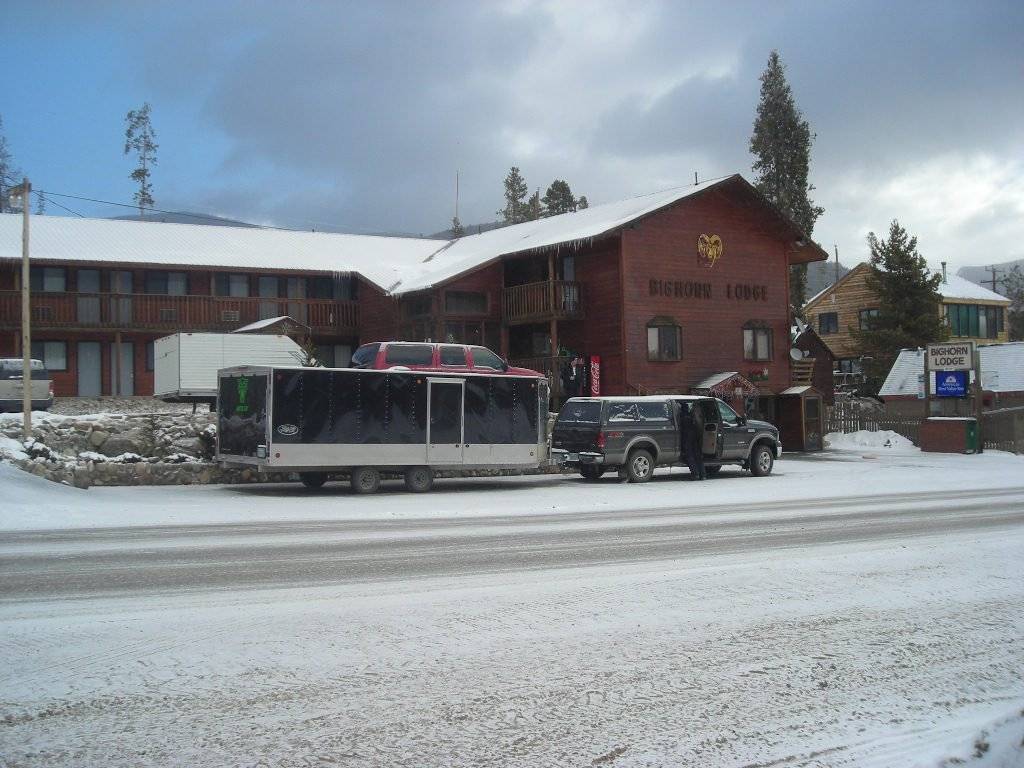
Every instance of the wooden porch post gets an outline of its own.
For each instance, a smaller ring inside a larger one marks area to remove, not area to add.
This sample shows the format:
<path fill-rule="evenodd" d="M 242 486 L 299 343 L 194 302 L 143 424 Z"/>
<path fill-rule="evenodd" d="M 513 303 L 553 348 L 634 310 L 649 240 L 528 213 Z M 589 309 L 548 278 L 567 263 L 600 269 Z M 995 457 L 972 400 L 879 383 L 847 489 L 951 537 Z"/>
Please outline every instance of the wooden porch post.
<path fill-rule="evenodd" d="M 122 342 L 120 330 L 116 330 L 113 354 L 114 358 L 114 379 L 112 389 L 112 393 L 115 397 L 120 395 L 121 357 L 121 344 Z"/>

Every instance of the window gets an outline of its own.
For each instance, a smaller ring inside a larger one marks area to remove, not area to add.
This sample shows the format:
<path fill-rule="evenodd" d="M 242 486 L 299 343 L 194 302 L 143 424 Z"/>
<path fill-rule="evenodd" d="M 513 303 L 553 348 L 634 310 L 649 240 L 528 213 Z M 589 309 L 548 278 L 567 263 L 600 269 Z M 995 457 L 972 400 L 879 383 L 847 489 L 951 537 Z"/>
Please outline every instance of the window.
<path fill-rule="evenodd" d="M 611 402 L 608 408 L 608 423 L 636 422 L 640 420 L 639 409 L 637 403 L 623 403 Z"/>
<path fill-rule="evenodd" d="M 50 371 L 67 371 L 66 342 L 62 341 L 35 341 L 31 343 L 31 354 L 33 359 L 41 360 L 46 368 Z"/>
<path fill-rule="evenodd" d="M 466 366 L 466 349 L 461 346 L 445 345 L 440 347 L 440 359 L 441 365 L 462 366 Z"/>
<path fill-rule="evenodd" d="M 66 292 L 66 270 L 61 267 L 42 267 L 32 266 L 30 269 L 30 291 L 34 293 L 39 292 Z"/>
<path fill-rule="evenodd" d="M 414 296 L 403 301 L 403 309 L 406 317 L 418 317 L 431 314 L 432 308 L 432 297 L 429 295 Z"/>
<path fill-rule="evenodd" d="M 947 304 L 944 309 L 947 323 L 950 329 L 950 335 L 954 337 L 970 337 L 996 339 L 1004 329 L 1004 311 L 1002 307 L 978 305 L 956 304 Z"/>
<path fill-rule="evenodd" d="M 673 318 L 654 318 L 647 327 L 648 360 L 653 361 L 678 361 L 682 359 L 681 330 Z"/>
<path fill-rule="evenodd" d="M 598 423 L 600 420 L 601 402 L 597 401 L 580 401 L 574 402 L 570 401 L 563 406 L 558 416 L 558 422 L 563 423 L 569 422 L 576 423 Z"/>
<path fill-rule="evenodd" d="M 433 347 L 429 345 L 409 344 L 393 344 L 388 346 L 385 355 L 385 362 L 389 365 L 413 365 L 430 366 L 433 361 Z"/>
<path fill-rule="evenodd" d="M 483 347 L 474 346 L 472 350 L 473 364 L 474 368 L 489 368 L 502 371 L 506 368 L 505 364 L 500 357 L 490 350 Z"/>
<path fill-rule="evenodd" d="M 728 405 L 721 401 L 716 401 L 721 421 L 723 424 L 736 425 L 739 421 L 739 415 Z"/>
<path fill-rule="evenodd" d="M 750 361 L 768 361 L 772 359 L 772 351 L 773 347 L 772 332 L 770 328 L 755 324 L 748 324 L 743 330 L 744 359 Z"/>
<path fill-rule="evenodd" d="M 670 418 L 669 404 L 663 401 L 661 402 L 638 402 L 639 415 L 644 422 L 668 422 Z"/>
<path fill-rule="evenodd" d="M 866 330 L 871 330 L 874 326 L 880 313 L 878 308 L 861 309 L 858 314 L 859 320 L 859 329 L 863 331 Z"/>
<path fill-rule="evenodd" d="M 351 365 L 355 368 L 368 368 L 373 367 L 380 347 L 380 343 L 371 343 L 359 347 L 351 358 Z"/>
<path fill-rule="evenodd" d="M 173 295 L 179 296 L 187 294 L 187 275 L 183 272 L 154 271 L 150 270 L 145 273 L 144 291 L 148 294 Z"/>
<path fill-rule="evenodd" d="M 215 277 L 215 294 L 219 296 L 242 297 L 249 297 L 249 280 L 248 275 L 244 274 L 230 273 L 217 273 Z"/>
<path fill-rule="evenodd" d="M 488 310 L 487 294 L 482 292 L 452 291 L 445 291 L 445 312 L 451 314 L 486 314 Z"/>
<path fill-rule="evenodd" d="M 340 368 L 349 366 L 352 358 L 350 345 L 322 344 L 317 347 L 317 356 L 319 361 L 324 367 L 331 368 Z"/>
<path fill-rule="evenodd" d="M 146 342 L 145 348 L 146 362 L 146 371 L 155 371 L 155 342 L 151 340 Z"/>
<path fill-rule="evenodd" d="M 818 332 L 820 335 L 838 333 L 838 314 L 834 312 L 818 314 Z"/>

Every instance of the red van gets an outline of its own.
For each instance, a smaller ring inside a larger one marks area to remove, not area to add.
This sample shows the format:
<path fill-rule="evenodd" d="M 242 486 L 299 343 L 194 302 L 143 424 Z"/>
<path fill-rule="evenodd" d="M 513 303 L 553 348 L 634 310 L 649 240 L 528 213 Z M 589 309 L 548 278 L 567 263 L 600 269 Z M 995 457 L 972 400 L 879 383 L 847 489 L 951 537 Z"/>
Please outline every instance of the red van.
<path fill-rule="evenodd" d="M 541 373 L 533 370 L 511 366 L 491 350 L 481 346 L 445 343 L 391 341 L 370 343 L 360 346 L 352 355 L 350 367 L 385 370 L 390 368 L 467 373 L 502 373 L 510 375 L 543 377 Z"/>

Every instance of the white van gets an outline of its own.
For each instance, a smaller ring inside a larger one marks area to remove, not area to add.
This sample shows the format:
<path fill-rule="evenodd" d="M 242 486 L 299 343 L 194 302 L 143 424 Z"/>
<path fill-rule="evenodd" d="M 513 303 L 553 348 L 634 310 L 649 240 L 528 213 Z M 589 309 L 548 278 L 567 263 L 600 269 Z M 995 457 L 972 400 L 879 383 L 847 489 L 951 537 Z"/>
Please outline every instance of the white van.
<path fill-rule="evenodd" d="M 14 411 L 18 412 L 22 411 L 24 390 L 23 381 L 23 358 L 0 358 L 0 411 Z M 31 410 L 47 410 L 53 405 L 53 383 L 50 375 L 42 361 L 34 359 L 31 362 Z"/>

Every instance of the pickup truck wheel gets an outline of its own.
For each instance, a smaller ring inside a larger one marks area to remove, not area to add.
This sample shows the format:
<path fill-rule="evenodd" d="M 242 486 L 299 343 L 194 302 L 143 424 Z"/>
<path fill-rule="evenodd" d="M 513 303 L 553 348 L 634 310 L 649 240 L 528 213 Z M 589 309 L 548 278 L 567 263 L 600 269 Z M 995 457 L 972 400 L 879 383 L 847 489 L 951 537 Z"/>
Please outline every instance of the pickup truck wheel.
<path fill-rule="evenodd" d="M 765 443 L 760 443 L 754 448 L 750 462 L 750 470 L 752 475 L 758 477 L 766 476 L 770 474 L 773 468 L 774 460 L 774 453 L 772 448 Z"/>
<path fill-rule="evenodd" d="M 422 493 L 427 492 L 432 488 L 433 482 L 433 473 L 429 467 L 410 467 L 405 470 L 404 477 L 405 486 L 408 491 L 416 493 Z"/>
<path fill-rule="evenodd" d="M 605 471 L 604 466 L 590 465 L 583 465 L 579 467 L 579 472 L 584 479 L 591 480 L 599 480 Z"/>
<path fill-rule="evenodd" d="M 380 483 L 380 475 L 379 471 L 371 467 L 357 467 L 352 469 L 350 481 L 353 491 L 359 494 L 370 494 L 374 493 L 378 490 Z"/>
<path fill-rule="evenodd" d="M 636 483 L 642 483 L 650 481 L 653 476 L 654 468 L 654 461 L 650 452 L 644 449 L 636 449 L 630 453 L 626 465 L 626 472 L 629 482 Z"/>
<path fill-rule="evenodd" d="M 327 478 L 327 474 L 323 472 L 304 472 L 300 474 L 300 479 L 303 485 L 309 489 L 317 489 L 321 487 L 325 484 Z"/>

